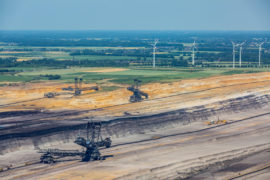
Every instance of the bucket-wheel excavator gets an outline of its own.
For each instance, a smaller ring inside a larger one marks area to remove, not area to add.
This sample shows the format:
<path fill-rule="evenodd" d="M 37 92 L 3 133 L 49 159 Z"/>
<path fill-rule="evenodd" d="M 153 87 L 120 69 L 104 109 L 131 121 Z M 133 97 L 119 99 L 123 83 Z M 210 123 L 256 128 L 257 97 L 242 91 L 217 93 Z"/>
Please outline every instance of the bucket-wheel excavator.
<path fill-rule="evenodd" d="M 128 101 L 133 102 L 139 102 L 145 100 L 143 99 L 148 99 L 148 94 L 140 90 L 139 89 L 141 81 L 137 79 L 134 79 L 134 84 L 126 89 L 130 91 L 134 93 L 132 94 L 134 95 L 130 96 L 130 100 Z"/>
<path fill-rule="evenodd" d="M 75 143 L 84 148 L 84 150 L 83 151 L 75 150 L 67 150 L 53 149 L 39 150 L 39 153 L 42 153 L 40 159 L 42 163 L 51 164 L 49 163 L 54 163 L 56 159 L 62 158 L 70 156 L 80 156 L 82 159 L 82 161 L 91 161 L 103 159 L 100 153 L 99 148 L 103 147 L 108 148 L 111 146 L 111 141 L 110 137 L 103 139 L 101 135 L 101 123 L 99 122 L 89 122 L 87 123 L 86 132 L 86 138 L 81 136 L 78 136 L 74 142 Z"/>
<path fill-rule="evenodd" d="M 86 87 L 82 87 L 83 79 L 81 78 L 75 78 L 74 81 L 74 88 L 73 88 L 70 86 L 66 88 L 62 88 L 63 91 L 71 91 L 69 92 L 49 92 L 44 94 L 44 97 L 49 98 L 53 98 L 60 95 L 73 94 L 73 91 L 75 96 L 81 95 L 83 91 L 93 90 L 98 91 L 99 89 L 99 87 L 97 86 Z"/>

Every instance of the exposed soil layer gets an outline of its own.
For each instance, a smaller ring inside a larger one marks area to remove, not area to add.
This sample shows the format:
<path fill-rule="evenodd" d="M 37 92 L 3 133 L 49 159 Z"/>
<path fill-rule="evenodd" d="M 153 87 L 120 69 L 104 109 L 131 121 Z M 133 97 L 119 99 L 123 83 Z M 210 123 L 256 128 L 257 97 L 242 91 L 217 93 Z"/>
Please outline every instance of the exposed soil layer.
<path fill-rule="evenodd" d="M 132 143 L 127 143 L 138 138 L 135 135 L 132 140 L 127 138 L 123 139 L 126 143 L 115 145 L 112 148 L 100 150 L 102 154 L 109 157 L 105 161 L 85 163 L 81 162 L 76 157 L 65 161 L 58 160 L 55 165 L 35 164 L 7 171 L 0 173 L 0 177 L 4 179 L 182 179 L 210 171 L 212 169 L 220 170 L 230 166 L 245 158 L 250 157 L 257 153 L 269 150 L 270 146 L 269 140 L 270 126 L 266 126 L 270 121 L 270 114 L 255 117 L 221 126 L 217 126 L 203 130 L 193 131 L 189 133 L 174 134 L 181 129 L 174 131 L 170 128 L 167 129 L 167 133 L 171 130 L 172 135 L 162 136 L 162 132 L 158 131 L 162 137 L 146 141 L 139 141 Z M 10 158 L 18 155 L 17 159 L 22 157 L 15 153 Z M 118 138 L 114 143 L 120 143 Z M 29 157 L 36 154 L 28 154 Z M 185 127 L 189 129 L 193 126 Z M 243 164 L 248 163 L 243 161 Z M 163 132 L 163 135 L 167 134 Z"/>
<path fill-rule="evenodd" d="M 260 179 L 269 179 L 270 175 L 270 168 L 269 164 L 270 160 L 270 149 L 266 149 L 266 150 L 254 154 L 249 156 L 245 156 L 237 160 L 219 168 L 213 167 L 208 169 L 208 171 L 199 174 L 192 177 L 185 179 L 187 180 L 208 179 L 219 179 L 217 178 L 224 179 L 255 179 L 253 180 Z M 269 178 L 264 178 L 267 177 Z"/>
<path fill-rule="evenodd" d="M 29 110 L 84 110 L 98 108 L 128 103 L 129 97 L 132 93 L 128 91 L 125 87 L 114 91 L 93 93 L 93 91 L 83 92 L 82 96 L 75 97 L 71 94 L 60 95 L 55 98 L 44 98 L 44 93 L 52 92 L 63 93 L 62 89 L 70 86 L 74 88 L 74 84 L 66 84 L 54 82 L 44 82 L 40 83 L 30 83 L 20 84 L 16 86 L 12 86 L 0 87 L 0 111 Z M 224 96 L 231 96 L 237 92 L 240 93 L 246 93 L 250 90 L 255 89 L 265 90 L 266 85 L 270 84 L 270 72 L 263 72 L 265 73 L 243 74 L 224 76 L 213 77 L 201 79 L 193 79 L 170 83 L 158 83 L 148 84 L 141 87 L 142 90 L 149 94 L 149 98 L 150 100 L 179 94 L 204 91 L 206 90 L 215 89 L 215 98 L 222 98 L 220 93 Z M 200 94 L 195 98 L 199 99 L 206 98 L 204 94 Z M 83 84 L 83 87 L 92 86 L 96 84 Z M 194 104 L 190 104 L 190 106 L 194 106 L 198 102 L 194 102 Z M 187 100 L 184 96 L 182 100 Z M 242 86 L 238 85 L 242 83 Z M 188 99 L 192 97 L 188 96 Z"/>
<path fill-rule="evenodd" d="M 30 97 L 26 96 L 20 100 L 24 101 L 24 105 L 15 103 L 12 99 L 7 102 L 12 104 L 5 106 L 2 103 L 0 117 L 0 169 L 12 163 L 14 167 L 20 164 L 38 160 L 37 148 L 77 148 L 73 142 L 79 131 L 83 133 L 87 121 L 92 120 L 102 122 L 102 135 L 111 137 L 113 141 L 113 150 L 101 150 L 106 155 L 114 155 L 113 159 L 117 162 L 115 166 L 109 159 L 105 166 L 96 162 L 92 163 L 96 169 L 94 177 L 98 179 L 105 176 L 109 179 L 117 178 L 122 179 L 164 179 L 185 178 L 197 175 L 216 165 L 223 169 L 227 167 L 227 171 L 238 173 L 254 165 L 242 163 L 232 165 L 237 160 L 269 148 L 270 86 L 270 73 L 257 73 L 259 74 L 216 77 L 200 80 L 187 80 L 170 84 L 153 84 L 144 86 L 143 90 L 150 94 L 150 100 L 137 103 L 128 103 L 129 92 L 124 89 L 117 90 L 104 95 L 103 93 L 78 97 L 61 97 L 54 99 L 45 99 L 28 102 Z M 214 121 L 219 120 L 227 120 L 227 124 L 214 125 L 210 126 L 206 125 L 206 121 Z M 38 93 L 32 89 L 34 95 L 30 98 L 38 98 L 44 91 L 41 86 Z M 15 87 L 9 87 L 10 93 L 16 91 L 22 93 Z M 44 177 L 42 173 L 34 176 L 26 176 L 27 178 Z M 177 159 L 181 153 L 186 154 L 186 158 Z M 126 157 L 130 164 L 123 168 Z M 56 178 L 67 177 L 63 173 Z M 65 108 L 57 108 L 66 103 Z M 60 168 L 58 173 L 66 171 Z M 93 106 L 97 101 L 97 107 Z M 111 172 L 115 176 L 109 176 Z M 56 88 L 60 89 L 59 83 Z M 82 171 L 85 175 L 89 173 Z M 25 89 L 30 89 L 27 85 Z M 15 158 L 18 154 L 20 158 Z"/>
<path fill-rule="evenodd" d="M 29 111 L 14 111 L 0 112 L 0 118 L 13 117 L 18 116 L 29 115 L 33 115 L 39 113 L 40 111 L 31 110 Z"/>
<path fill-rule="evenodd" d="M 209 108 L 206 106 L 197 106 L 190 108 L 181 109 L 174 111 L 166 112 L 158 114 L 139 116 L 124 117 L 106 120 L 107 121 L 102 121 L 103 125 L 102 132 L 105 136 L 123 137 L 134 134 L 139 134 L 148 131 L 155 130 L 182 125 L 186 125 L 193 122 L 210 120 L 214 117 L 221 116 L 224 114 L 242 112 L 250 110 L 259 109 L 267 106 L 270 101 L 270 95 L 258 96 L 251 95 L 219 102 L 211 105 L 219 108 Z M 1 153 L 11 150 L 10 147 L 17 149 L 24 145 L 36 147 L 48 141 L 67 141 L 72 141 L 75 135 L 79 129 L 85 129 L 85 121 L 83 120 L 87 117 L 65 119 L 65 113 L 72 113 L 73 116 L 78 115 L 83 112 L 73 111 L 75 112 L 42 113 L 32 114 L 31 117 L 41 117 L 40 119 L 19 121 L 13 121 L 7 120 L 2 123 L 2 129 L 0 129 Z M 54 120 L 55 116 L 60 116 L 64 120 L 58 121 Z M 66 115 L 70 117 L 70 114 Z M 48 117 L 48 119 L 44 118 Z"/>

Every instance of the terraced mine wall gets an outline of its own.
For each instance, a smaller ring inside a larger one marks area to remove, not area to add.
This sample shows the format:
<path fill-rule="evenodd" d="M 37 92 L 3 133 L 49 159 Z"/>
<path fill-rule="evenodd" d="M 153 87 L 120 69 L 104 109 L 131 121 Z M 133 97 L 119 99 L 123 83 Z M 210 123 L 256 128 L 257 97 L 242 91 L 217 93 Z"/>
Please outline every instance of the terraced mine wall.
<path fill-rule="evenodd" d="M 235 114 L 256 109 L 260 109 L 269 105 L 270 99 L 270 95 L 263 95 L 261 96 L 251 95 L 241 97 L 202 106 L 197 106 L 190 108 L 186 108 L 173 111 L 149 115 L 124 117 L 103 121 L 102 134 L 105 137 L 110 135 L 113 139 L 121 137 L 127 137 L 134 134 L 142 134 L 148 131 L 154 131 L 163 130 L 166 128 L 186 125 L 193 122 L 209 120 L 217 117 L 218 116 L 226 116 L 226 114 Z M 6 133 L 1 133 L 5 128 L 0 129 L 0 154 L 3 154 L 24 149 L 47 148 L 54 145 L 71 142 L 75 139 L 79 131 L 85 130 L 85 121 L 76 121 L 81 123 L 69 125 L 71 124 L 55 124 L 55 126 L 38 125 L 34 128 L 25 129 L 20 132 L 13 133 L 11 130 Z"/>

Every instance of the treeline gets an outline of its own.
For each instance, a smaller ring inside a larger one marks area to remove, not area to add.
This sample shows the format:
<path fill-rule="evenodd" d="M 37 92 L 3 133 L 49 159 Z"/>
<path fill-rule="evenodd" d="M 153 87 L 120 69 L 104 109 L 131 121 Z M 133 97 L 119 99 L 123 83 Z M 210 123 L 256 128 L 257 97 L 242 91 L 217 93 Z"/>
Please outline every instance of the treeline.
<path fill-rule="evenodd" d="M 85 49 L 83 50 L 77 50 L 70 53 L 71 56 L 86 55 L 104 56 L 128 56 L 147 57 L 151 56 L 151 54 L 152 52 L 148 50 L 140 49 L 125 50 L 125 49 L 114 50 L 110 49 L 98 50 Z"/>
<path fill-rule="evenodd" d="M 49 79 L 47 80 L 54 80 L 61 79 L 61 76 L 56 74 L 56 75 L 47 74 L 45 75 L 40 75 L 40 77 L 45 77 Z"/>
<path fill-rule="evenodd" d="M 152 51 L 152 49 L 131 49 L 127 50 L 123 49 L 115 50 L 110 49 L 102 50 L 97 50 L 86 49 L 82 50 L 77 50 L 70 53 L 71 56 L 80 56 L 87 55 L 104 56 L 119 56 L 136 57 L 151 57 L 153 56 Z M 158 56 L 161 58 L 172 58 L 174 57 L 173 54 L 168 53 L 166 54 L 159 54 Z"/>
<path fill-rule="evenodd" d="M 201 52 L 197 52 L 196 55 L 196 59 L 210 62 L 217 61 L 231 61 L 233 58 L 232 52 L 219 52 L 215 53 Z M 258 60 L 258 50 L 251 50 L 247 49 L 242 52 L 242 60 L 244 61 L 253 62 L 257 62 Z M 270 53 L 264 53 L 264 51 L 261 52 L 261 57 L 262 63 L 269 64 L 270 62 Z M 235 57 L 237 61 L 239 58 L 239 52 L 236 52 Z"/>
<path fill-rule="evenodd" d="M 142 47 L 149 46 L 149 42 L 141 41 L 129 41 L 109 40 L 106 39 L 102 40 L 90 40 L 86 39 L 74 40 L 48 39 L 30 39 L 32 38 L 28 39 L 14 40 L 13 42 L 20 46 L 44 46 L 48 47 L 61 46 L 67 47 L 74 46 L 79 46 L 98 47 Z"/>
<path fill-rule="evenodd" d="M 0 67 L 38 67 L 42 66 L 47 67 L 57 67 L 76 66 L 80 66 L 99 67 L 124 67 L 129 66 L 129 61 L 123 60 L 117 60 L 111 61 L 113 60 L 92 60 L 74 61 L 66 60 L 60 61 L 53 59 L 48 59 L 46 58 L 38 60 L 20 61 L 19 62 L 12 58 L 0 58 L 0 62 L 1 66 Z"/>
<path fill-rule="evenodd" d="M 60 61 L 53 59 L 43 59 L 37 60 L 23 61 L 17 62 L 16 59 L 4 59 L 0 58 L 0 61 L 1 67 L 55 67 L 64 68 L 70 66 L 94 67 L 127 67 L 131 65 L 142 66 L 152 66 L 152 59 L 139 58 L 134 60 L 90 60 L 76 61 L 66 60 Z M 184 60 L 182 59 L 184 58 L 176 59 L 157 58 L 156 61 L 156 65 L 159 66 L 188 66 L 188 61 Z M 56 77 L 51 77 L 54 78 Z"/>
<path fill-rule="evenodd" d="M 16 63 L 17 64 L 19 62 L 15 61 L 18 59 L 15 58 L 0 58 L 0 67 L 14 67 Z"/>
<path fill-rule="evenodd" d="M 210 43 L 203 43 L 198 45 L 198 49 L 201 51 L 213 51 L 228 52 L 230 53 L 232 50 L 232 46 L 231 44 L 223 43 L 212 42 Z"/>
<path fill-rule="evenodd" d="M 35 50 L 46 51 L 50 50 L 59 51 L 70 51 L 70 49 L 60 48 L 57 47 L 75 47 L 79 46 L 84 47 L 135 47 L 153 48 L 152 47 L 153 40 L 116 40 L 112 39 L 92 40 L 85 39 L 75 40 L 70 40 L 48 39 L 33 39 L 29 38 L 31 39 L 26 39 L 14 40 L 14 43 L 18 46 L 31 46 L 35 47 L 35 49 L 27 48 L 23 48 L 27 51 Z M 184 45 L 179 43 L 174 43 L 169 41 L 167 42 L 159 42 L 156 47 L 168 47 L 176 49 L 182 49 Z M 21 51 L 23 50 L 18 48 L 15 50 Z M 43 48 L 39 48 L 39 46 L 43 46 Z M 52 47 L 49 49 L 45 48 L 47 47 Z"/>
<path fill-rule="evenodd" d="M 0 41 L 3 42 L 16 42 L 14 43 L 25 41 L 25 44 L 30 44 L 32 40 L 35 45 L 39 41 L 45 44 L 49 42 L 54 44 L 61 43 L 53 40 L 61 40 L 63 43 L 67 40 L 73 40 L 69 42 L 77 43 L 75 41 L 82 39 L 99 41 L 100 40 L 105 40 L 112 41 L 110 40 L 121 41 L 133 41 L 135 42 L 139 40 L 151 40 L 158 39 L 161 41 L 170 41 L 188 43 L 192 43 L 195 38 L 197 42 L 205 43 L 214 42 L 225 42 L 230 43 L 231 40 L 236 41 L 254 41 L 254 38 L 266 39 L 270 39 L 270 31 L 207 31 L 0 31 Z M 82 44 L 85 42 L 80 42 L 77 44 Z"/>
<path fill-rule="evenodd" d="M 0 48 L 0 54 L 2 50 L 3 51 L 11 51 L 9 52 L 20 51 L 20 52 L 27 51 L 29 52 L 34 51 L 59 51 L 68 52 L 72 51 L 71 49 L 63 48 L 45 48 L 41 47 L 43 48 L 11 48 L 13 49 L 7 48 Z"/>

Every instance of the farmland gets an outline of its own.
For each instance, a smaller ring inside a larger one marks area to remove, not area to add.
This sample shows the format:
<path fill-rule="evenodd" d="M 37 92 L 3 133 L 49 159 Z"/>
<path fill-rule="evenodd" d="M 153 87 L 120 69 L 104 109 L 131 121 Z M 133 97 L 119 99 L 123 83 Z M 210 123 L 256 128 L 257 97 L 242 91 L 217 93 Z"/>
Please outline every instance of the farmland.
<path fill-rule="evenodd" d="M 50 60 L 61 61 L 58 65 L 69 66 L 92 66 L 90 67 L 133 66 L 148 67 L 152 65 L 152 60 L 153 54 L 152 45 L 154 37 L 160 39 L 157 45 L 156 60 L 157 67 L 186 67 L 191 66 L 192 43 L 194 40 L 194 36 L 199 36 L 198 41 L 196 41 L 196 49 L 195 56 L 196 62 L 195 67 L 232 67 L 232 45 L 230 40 L 236 39 L 238 41 L 247 41 L 244 48 L 243 55 L 242 67 L 254 67 L 258 66 L 258 51 L 256 46 L 253 41 L 255 37 L 260 36 L 269 37 L 268 33 L 261 34 L 255 33 L 224 33 L 222 37 L 218 32 L 209 32 L 198 34 L 194 32 L 183 35 L 179 32 L 158 32 L 151 34 L 144 32 L 126 32 L 124 37 L 121 32 L 111 32 L 115 37 L 108 36 L 108 32 L 93 32 L 82 31 L 75 35 L 72 32 L 61 34 L 61 32 L 43 32 L 31 34 L 31 32 L 12 32 L 0 31 L 0 58 L 5 59 L 12 58 L 24 66 L 30 66 L 31 63 L 24 63 L 23 61 L 37 60 L 39 64 L 41 60 Z M 270 63 L 269 43 L 265 43 L 262 52 L 262 66 L 268 67 Z M 236 48 L 236 59 L 239 60 L 239 50 Z"/>
<path fill-rule="evenodd" d="M 198 69 L 190 68 L 157 68 L 157 69 L 137 67 L 121 68 L 111 68 L 89 67 L 83 67 L 57 68 L 58 69 L 52 68 L 41 67 L 33 68 L 3 68 L 11 72 L 5 72 L 1 74 L 0 79 L 0 84 L 7 84 L 14 82 L 37 82 L 47 80 L 49 80 L 43 76 L 46 75 L 60 75 L 61 78 L 53 81 L 58 81 L 63 83 L 72 82 L 75 77 L 79 77 L 84 78 L 86 82 L 91 83 L 101 83 L 105 80 L 119 84 L 129 84 L 133 83 L 133 79 L 141 79 L 143 84 L 147 83 L 160 82 L 171 82 L 185 79 L 196 78 L 204 78 L 213 76 L 249 73 L 269 71 L 268 69 L 257 69 L 253 68 L 243 69 L 236 69 L 232 71 L 231 69 L 208 69 L 196 68 Z"/>

